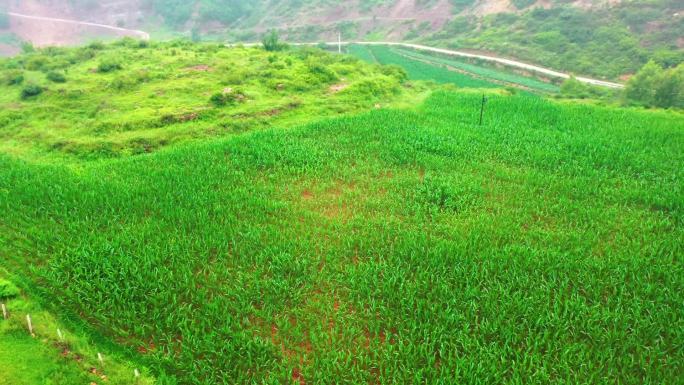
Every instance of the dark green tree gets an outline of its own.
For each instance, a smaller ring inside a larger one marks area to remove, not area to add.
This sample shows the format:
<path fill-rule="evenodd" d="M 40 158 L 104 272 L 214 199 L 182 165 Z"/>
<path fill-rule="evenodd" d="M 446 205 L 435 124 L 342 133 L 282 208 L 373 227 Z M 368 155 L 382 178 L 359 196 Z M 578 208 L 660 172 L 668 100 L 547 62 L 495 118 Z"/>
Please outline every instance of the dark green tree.
<path fill-rule="evenodd" d="M 653 106 L 655 103 L 655 95 L 657 84 L 662 76 L 663 72 L 663 68 L 651 59 L 634 77 L 631 78 L 626 87 L 625 96 L 628 100 L 648 106 Z"/>
<path fill-rule="evenodd" d="M 675 68 L 669 69 L 663 72 L 661 78 L 657 84 L 654 97 L 654 106 L 662 108 L 684 108 L 684 64 L 681 64 Z"/>
<path fill-rule="evenodd" d="M 684 63 L 674 68 L 664 69 L 658 64 L 651 59 L 628 83 L 625 92 L 625 97 L 628 102 L 640 104 L 648 107 L 671 108 L 684 108 Z"/>

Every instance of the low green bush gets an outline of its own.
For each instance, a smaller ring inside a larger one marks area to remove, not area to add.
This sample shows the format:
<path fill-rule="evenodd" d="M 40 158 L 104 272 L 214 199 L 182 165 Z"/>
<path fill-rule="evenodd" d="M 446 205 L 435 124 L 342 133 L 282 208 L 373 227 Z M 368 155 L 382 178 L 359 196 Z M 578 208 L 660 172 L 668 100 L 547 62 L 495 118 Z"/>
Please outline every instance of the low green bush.
<path fill-rule="evenodd" d="M 98 64 L 97 72 L 104 73 L 112 72 L 115 71 L 120 70 L 122 69 L 122 65 L 120 63 L 113 61 L 103 61 Z"/>
<path fill-rule="evenodd" d="M 37 56 L 31 56 L 25 61 L 24 66 L 27 70 L 34 71 L 39 71 L 48 66 L 49 62 L 49 58 L 39 55 Z"/>
<path fill-rule="evenodd" d="M 0 83 L 8 86 L 17 85 L 23 83 L 24 79 L 24 75 L 22 71 L 18 70 L 10 70 L 3 73 L 1 82 Z"/>
<path fill-rule="evenodd" d="M 95 50 L 103 50 L 105 47 L 104 43 L 100 41 L 92 41 L 88 46 L 88 48 Z"/>
<path fill-rule="evenodd" d="M 3 300 L 13 298 L 19 295 L 20 293 L 19 289 L 11 282 L 4 279 L 0 279 L 0 300 Z"/>
<path fill-rule="evenodd" d="M 278 33 L 273 29 L 264 36 L 262 40 L 263 48 L 268 51 L 279 51 L 284 50 L 288 46 L 284 43 L 280 42 Z"/>
<path fill-rule="evenodd" d="M 55 83 L 65 83 L 66 81 L 66 77 L 62 73 L 54 71 L 51 71 L 46 75 L 47 79 Z"/>
<path fill-rule="evenodd" d="M 391 64 L 389 65 L 384 65 L 380 68 L 382 73 L 388 76 L 394 77 L 402 83 L 408 79 L 408 73 L 402 67 L 398 65 Z"/>
<path fill-rule="evenodd" d="M 37 85 L 33 84 L 29 84 L 24 87 L 21 92 L 21 99 L 27 99 L 40 95 L 44 91 L 43 88 Z"/>
<path fill-rule="evenodd" d="M 240 90 L 224 90 L 223 92 L 219 92 L 214 94 L 210 97 L 210 101 L 214 106 L 218 107 L 222 107 L 228 105 L 233 105 L 243 101 L 247 98 L 244 92 Z"/>
<path fill-rule="evenodd" d="M 318 63 L 309 59 L 308 66 L 309 73 L 313 75 L 319 83 L 328 83 L 333 82 L 338 80 L 338 75 L 333 71 L 329 68 L 323 64 Z"/>

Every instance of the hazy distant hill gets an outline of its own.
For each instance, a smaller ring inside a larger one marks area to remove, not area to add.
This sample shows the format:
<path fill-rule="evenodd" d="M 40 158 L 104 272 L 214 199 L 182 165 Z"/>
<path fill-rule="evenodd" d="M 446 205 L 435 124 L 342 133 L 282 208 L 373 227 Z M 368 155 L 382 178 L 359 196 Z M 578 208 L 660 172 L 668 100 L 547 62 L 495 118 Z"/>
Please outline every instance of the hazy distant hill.
<path fill-rule="evenodd" d="M 340 32 L 344 39 L 383 40 L 412 40 L 442 46 L 490 51 L 571 71 L 613 78 L 632 73 L 652 57 L 665 65 L 674 65 L 684 59 L 684 6 L 679 0 L 639 0 L 635 1 L 605 0 L 594 1 L 584 0 L 379 0 L 338 2 L 325 0 L 195 0 L 66 0 L 25 0 L 0 0 L 0 4 L 10 10 L 46 16 L 58 16 L 147 30 L 157 37 L 166 37 L 178 34 L 244 41 L 258 40 L 261 33 L 272 28 L 278 29 L 288 40 L 307 41 L 335 40 Z M 95 32 L 79 29 L 70 34 L 70 26 L 30 27 L 37 23 L 24 20 L 17 32 L 19 38 L 39 43 L 71 43 L 82 40 Z M 59 34 L 51 33 L 51 28 L 58 28 Z M 11 20 L 10 29 L 16 24 Z"/>

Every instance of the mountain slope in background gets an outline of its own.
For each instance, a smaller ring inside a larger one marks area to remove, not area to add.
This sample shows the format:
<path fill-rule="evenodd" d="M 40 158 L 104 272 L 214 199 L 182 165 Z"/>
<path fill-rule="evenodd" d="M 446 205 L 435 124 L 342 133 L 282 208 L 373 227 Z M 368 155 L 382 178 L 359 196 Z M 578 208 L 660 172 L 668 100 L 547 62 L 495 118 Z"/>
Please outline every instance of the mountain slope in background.
<path fill-rule="evenodd" d="M 340 32 L 345 40 L 412 41 L 444 47 L 488 51 L 554 67 L 563 70 L 615 79 L 633 73 L 651 58 L 666 66 L 672 66 L 684 60 L 684 7 L 678 0 L 577 0 L 378 0 L 335 2 L 324 0 L 260 0 L 248 2 L 241 0 L 112 0 L 108 1 L 82 0 L 57 1 L 53 0 L 0 0 L 0 5 L 10 11 L 104 23 L 121 27 L 147 30 L 157 37 L 167 37 L 180 35 L 254 42 L 266 30 L 276 28 L 288 40 L 309 42 L 336 39 Z M 27 40 L 39 44 L 72 44 L 89 38 L 110 35 L 108 31 L 94 31 L 64 24 L 52 25 L 9 17 L 9 31 L 17 35 L 15 40 Z"/>

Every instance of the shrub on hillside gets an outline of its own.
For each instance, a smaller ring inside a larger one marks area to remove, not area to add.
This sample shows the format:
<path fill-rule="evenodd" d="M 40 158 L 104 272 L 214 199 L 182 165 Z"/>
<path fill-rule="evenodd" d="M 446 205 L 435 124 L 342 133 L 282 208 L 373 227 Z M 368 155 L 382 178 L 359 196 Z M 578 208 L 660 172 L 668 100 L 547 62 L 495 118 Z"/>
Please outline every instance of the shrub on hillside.
<path fill-rule="evenodd" d="M 317 62 L 313 60 L 309 60 L 307 66 L 310 73 L 317 79 L 319 83 L 328 83 L 333 82 L 338 80 L 338 75 L 332 70 L 326 66 Z"/>
<path fill-rule="evenodd" d="M 23 42 L 21 45 L 22 54 L 23 53 L 30 53 L 35 52 L 35 47 L 29 42 Z"/>
<path fill-rule="evenodd" d="M 225 106 L 227 104 L 227 100 L 225 96 L 222 92 L 221 92 L 213 94 L 210 98 L 210 101 L 214 106 L 219 107 Z"/>
<path fill-rule="evenodd" d="M 566 80 L 561 84 L 560 90 L 561 96 L 569 98 L 582 99 L 589 98 L 591 95 L 588 85 L 583 83 L 578 80 L 573 76 Z"/>
<path fill-rule="evenodd" d="M 43 92 L 43 88 L 37 85 L 33 84 L 29 84 L 24 87 L 21 92 L 21 98 L 25 100 L 39 95 Z"/>
<path fill-rule="evenodd" d="M 107 60 L 108 61 L 103 61 L 99 63 L 97 70 L 97 72 L 104 73 L 106 73 L 116 71 L 122 69 L 122 65 L 119 63 L 115 61 Z"/>
<path fill-rule="evenodd" d="M 400 91 L 399 83 L 386 77 L 373 77 L 371 78 L 367 78 L 350 86 L 342 92 L 351 95 L 355 95 L 358 97 L 380 98 L 395 94 Z"/>
<path fill-rule="evenodd" d="M 9 70 L 11 71 L 7 71 L 3 74 L 1 84 L 3 84 L 9 86 L 21 84 L 24 80 L 24 75 L 22 71 L 18 70 Z"/>
<path fill-rule="evenodd" d="M 118 76 L 109 83 L 108 87 L 115 90 L 119 91 L 124 90 L 130 90 L 138 86 L 139 84 L 147 82 L 151 79 L 148 71 L 144 70 L 138 70 L 131 74 L 127 74 Z"/>
<path fill-rule="evenodd" d="M 133 88 L 136 84 L 133 80 L 127 77 L 121 76 L 120 76 L 112 80 L 108 86 L 110 88 L 118 91 L 125 90 L 129 90 Z"/>
<path fill-rule="evenodd" d="M 87 47 L 94 50 L 101 50 L 105 48 L 105 46 L 103 42 L 98 41 L 94 41 L 89 44 L 88 45 Z"/>
<path fill-rule="evenodd" d="M 39 71 L 44 69 L 49 63 L 49 59 L 46 57 L 38 55 L 39 56 L 32 56 L 27 59 L 24 66 L 27 70 L 34 71 Z"/>
<path fill-rule="evenodd" d="M 46 76 L 48 80 L 49 80 L 55 83 L 64 83 L 66 82 L 66 78 L 62 73 L 54 71 L 50 71 L 52 72 L 48 72 Z"/>
<path fill-rule="evenodd" d="M 381 68 L 381 72 L 386 75 L 393 77 L 397 79 L 402 83 L 408 79 L 408 73 L 401 67 L 397 65 L 383 65 Z"/>
<path fill-rule="evenodd" d="M 222 107 L 228 105 L 233 105 L 246 99 L 246 95 L 242 90 L 238 90 L 227 89 L 222 92 L 216 93 L 210 97 L 210 101 L 214 106 L 218 107 Z"/>
<path fill-rule="evenodd" d="M 561 97 L 577 99 L 594 99 L 598 100 L 607 99 L 611 99 L 617 96 L 616 91 L 606 88 L 596 86 L 581 82 L 573 76 L 561 83 L 560 90 L 560 95 Z"/>
<path fill-rule="evenodd" d="M 3 279 L 0 279 L 0 299 L 4 300 L 16 297 L 20 294 L 19 290 L 13 283 Z"/>
<path fill-rule="evenodd" d="M 264 36 L 262 40 L 263 48 L 267 51 L 280 51 L 286 48 L 286 44 L 279 41 L 279 34 L 274 30 L 272 30 Z"/>

